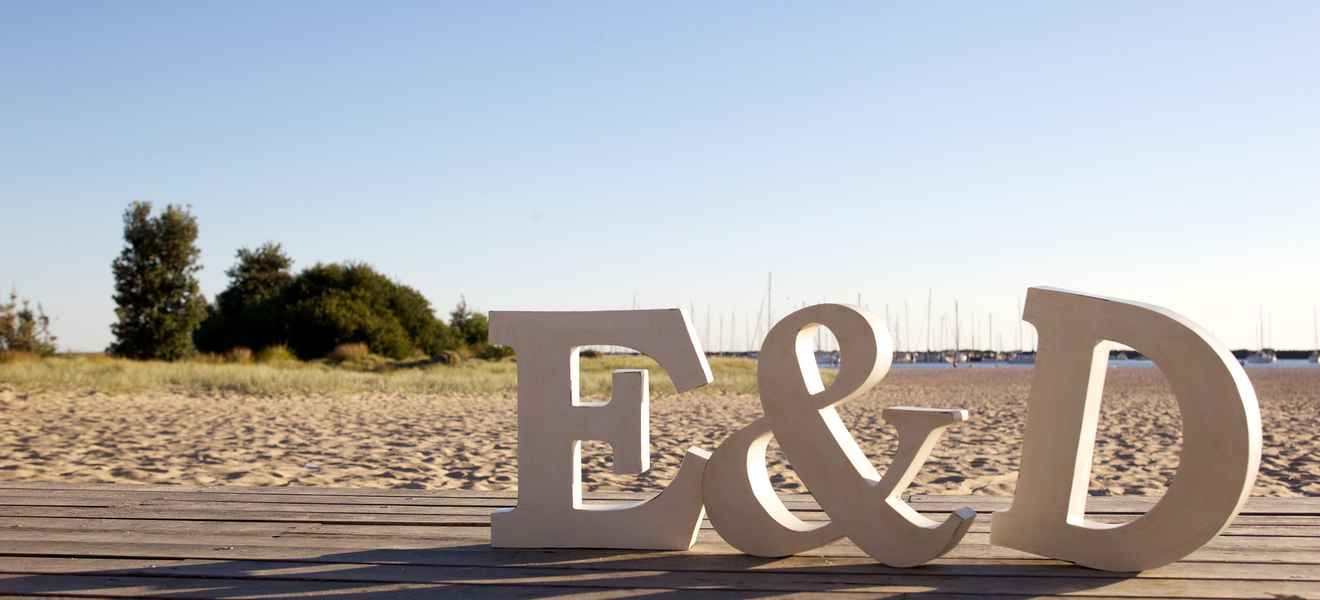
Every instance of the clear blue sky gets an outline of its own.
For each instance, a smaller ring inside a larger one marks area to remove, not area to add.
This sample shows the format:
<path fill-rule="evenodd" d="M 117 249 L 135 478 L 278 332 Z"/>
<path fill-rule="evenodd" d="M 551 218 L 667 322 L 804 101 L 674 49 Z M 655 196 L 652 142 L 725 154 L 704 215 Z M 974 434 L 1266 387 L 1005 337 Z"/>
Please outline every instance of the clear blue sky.
<path fill-rule="evenodd" d="M 922 330 L 927 289 L 934 289 L 936 320 L 958 299 L 982 329 L 988 313 L 1013 342 L 1015 302 L 1028 285 L 1047 284 L 1162 304 L 1200 322 L 1232 346 L 1256 346 L 1257 307 L 1266 307 L 1275 347 L 1312 346 L 1312 308 L 1320 297 L 1320 3 L 931 3 L 781 4 L 505 3 L 479 10 L 462 3 L 8 2 L 0 7 L 0 281 L 45 304 L 65 347 L 100 350 L 108 341 L 112 312 L 110 262 L 121 247 L 121 212 L 133 200 L 191 205 L 200 221 L 204 292 L 214 297 L 237 248 L 275 239 L 303 266 L 319 261 L 362 260 L 417 288 L 445 311 L 463 294 L 481 309 L 589 307 L 697 306 L 699 329 L 708 305 L 717 314 L 754 315 L 773 270 L 777 315 L 805 301 L 862 299 L 875 310 L 911 303 L 913 338 Z"/>

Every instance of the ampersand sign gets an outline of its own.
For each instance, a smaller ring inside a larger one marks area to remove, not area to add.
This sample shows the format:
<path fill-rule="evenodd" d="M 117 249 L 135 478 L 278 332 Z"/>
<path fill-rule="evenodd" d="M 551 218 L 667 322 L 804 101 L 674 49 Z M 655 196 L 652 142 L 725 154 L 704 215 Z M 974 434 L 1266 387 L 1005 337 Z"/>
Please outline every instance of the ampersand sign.
<path fill-rule="evenodd" d="M 918 565 L 945 554 L 959 542 L 977 516 L 972 508 L 959 508 L 942 523 L 923 517 L 902 500 L 899 494 L 908 486 L 947 426 L 967 419 L 967 410 L 891 407 L 882 414 L 899 431 L 899 449 L 887 473 L 881 477 L 844 425 L 834 407 L 866 392 L 883 378 L 892 364 L 893 346 L 885 327 L 872 315 L 845 305 L 825 304 L 806 307 L 785 317 L 771 329 L 761 349 L 758 362 L 758 386 L 765 415 L 728 437 L 712 455 L 703 477 L 703 496 L 710 521 L 726 541 L 747 554 L 770 557 L 786 556 L 816 548 L 846 535 L 870 556 L 885 564 L 901 567 Z M 765 466 L 765 451 L 773 434 L 795 469 L 831 520 L 823 524 L 808 524 L 790 513 L 773 490 Z M 828 388 L 823 384 L 814 357 L 812 341 L 815 327 L 826 326 L 838 339 L 841 362 L 837 378 Z"/>

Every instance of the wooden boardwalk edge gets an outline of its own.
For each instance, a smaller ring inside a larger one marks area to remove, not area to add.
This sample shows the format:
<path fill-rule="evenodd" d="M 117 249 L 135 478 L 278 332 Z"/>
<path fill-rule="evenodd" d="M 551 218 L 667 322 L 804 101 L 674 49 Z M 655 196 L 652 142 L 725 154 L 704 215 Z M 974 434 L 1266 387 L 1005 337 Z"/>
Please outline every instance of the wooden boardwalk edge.
<path fill-rule="evenodd" d="M 443 595 L 495 597 L 626 597 L 700 593 L 746 597 L 834 594 L 931 598 L 1013 597 L 1320 598 L 1320 498 L 1254 498 L 1228 531 L 1182 562 L 1139 574 L 1104 573 L 989 545 L 988 533 L 993 511 L 1006 509 L 1010 498 L 975 496 L 914 496 L 908 501 L 919 510 L 935 516 L 966 504 L 983 513 L 964 541 L 944 558 L 917 569 L 895 569 L 876 564 L 845 539 L 807 554 L 775 560 L 750 557 L 732 550 L 706 523 L 690 552 L 638 552 L 587 550 L 497 550 L 489 547 L 489 514 L 497 508 L 514 505 L 513 492 L 491 492 L 290 488 L 210 488 L 175 486 L 0 482 L 0 595 L 21 596 L 218 598 L 328 596 L 363 599 Z M 1097 520 L 1122 521 L 1147 510 L 1156 499 L 1136 497 L 1094 497 L 1088 508 Z M 809 495 L 790 495 L 785 502 L 808 520 L 827 519 Z M 597 499 L 635 499 L 648 494 L 619 492 L 587 495 Z"/>

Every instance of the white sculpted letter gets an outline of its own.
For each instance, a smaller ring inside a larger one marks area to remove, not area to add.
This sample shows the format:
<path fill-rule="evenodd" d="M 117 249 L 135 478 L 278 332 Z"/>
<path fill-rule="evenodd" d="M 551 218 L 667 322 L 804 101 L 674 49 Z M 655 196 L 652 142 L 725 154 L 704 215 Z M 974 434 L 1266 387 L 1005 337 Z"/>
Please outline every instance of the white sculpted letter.
<path fill-rule="evenodd" d="M 897 456 L 882 478 L 849 433 L 834 408 L 874 386 L 889 371 L 893 350 L 885 328 L 871 315 L 843 305 L 825 304 L 808 307 L 788 315 L 770 330 L 758 359 L 758 385 L 766 415 L 728 437 L 715 452 L 703 482 L 712 524 L 728 542 L 746 553 L 762 556 L 781 556 L 808 550 L 846 535 L 869 555 L 891 566 L 914 566 L 940 556 L 955 546 L 975 520 L 975 511 L 962 507 L 940 524 L 919 514 L 902 500 L 900 494 L 913 479 L 945 428 L 968 418 L 966 410 L 893 407 L 884 410 L 884 418 L 897 428 L 900 441 Z M 832 520 L 828 523 L 811 525 L 791 514 L 775 494 L 765 471 L 765 451 L 771 435 L 775 436 L 800 477 Z M 841 363 L 837 379 L 826 389 L 816 366 L 811 342 L 814 326 L 827 325 L 839 341 Z"/>
<path fill-rule="evenodd" d="M 712 382 L 712 373 L 687 318 L 679 309 L 657 310 L 570 312 L 531 312 L 493 311 L 490 315 L 490 340 L 516 349 L 518 376 L 518 451 L 519 495 L 517 507 L 492 514 L 492 545 L 498 547 L 568 547 L 672 550 L 690 549 L 702 518 L 701 481 L 708 453 L 690 447 L 673 483 L 655 499 L 638 503 L 584 504 L 581 498 L 580 448 L 582 440 L 602 440 L 611 444 L 618 473 L 641 473 L 649 468 L 649 387 L 647 370 L 615 370 L 610 402 L 590 405 L 579 401 L 579 348 L 591 344 L 628 346 L 654 358 L 666 369 L 680 392 Z"/>
<path fill-rule="evenodd" d="M 1231 522 L 1249 495 L 1258 470 L 1261 450 L 1260 416 L 1255 393 L 1245 374 L 1230 352 L 1197 326 L 1178 315 L 1158 307 L 1043 288 L 1031 288 L 1023 317 L 1036 326 L 1040 335 L 1040 351 L 1031 388 L 1020 475 L 1011 509 L 993 517 L 991 543 L 1105 570 L 1140 571 L 1174 562 L 1207 543 Z M 1147 514 L 1125 525 L 1086 522 L 1084 512 L 1107 358 L 1106 340 L 1126 344 L 1145 354 L 1164 372 L 1174 392 L 1183 421 L 1183 445 L 1178 472 L 1164 497 Z"/>

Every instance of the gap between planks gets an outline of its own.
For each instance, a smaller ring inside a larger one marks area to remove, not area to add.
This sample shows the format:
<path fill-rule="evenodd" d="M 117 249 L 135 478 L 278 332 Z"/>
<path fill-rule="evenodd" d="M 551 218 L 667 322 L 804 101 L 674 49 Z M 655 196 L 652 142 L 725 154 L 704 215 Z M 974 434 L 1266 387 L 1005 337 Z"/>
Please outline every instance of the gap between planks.
<path fill-rule="evenodd" d="M 1180 580 L 1113 576 L 1108 578 L 1022 577 L 1010 565 L 969 577 L 927 573 L 821 573 L 803 569 L 780 572 L 759 572 L 753 577 L 737 572 L 662 570 L 567 570 L 530 566 L 506 567 L 459 567 L 424 565 L 367 565 L 352 563 L 327 563 L 315 565 L 288 562 L 179 560 L 165 564 L 142 559 L 87 559 L 25 558 L 11 560 L 0 568 L 0 586 L 13 581 L 16 576 L 111 577 L 144 580 L 176 578 L 254 582 L 284 581 L 321 583 L 506 585 L 591 587 L 633 589 L 716 590 L 774 592 L 889 593 L 1019 594 L 1157 596 L 1175 598 L 1255 598 L 1264 590 L 1281 595 L 1299 595 L 1320 592 L 1320 583 L 1282 580 Z"/>
<path fill-rule="evenodd" d="M 377 498 L 358 494 L 346 495 L 319 493 L 321 488 L 305 488 L 316 492 L 284 493 L 269 490 L 295 488 L 245 488 L 240 492 L 222 488 L 172 490 L 138 489 L 133 486 L 98 485 L 86 488 L 70 489 L 38 484 L 11 484 L 7 487 L 0 486 L 0 502 L 28 505 L 42 504 L 41 500 L 72 505 L 79 503 L 98 506 L 127 502 L 196 500 L 242 504 L 303 504 L 405 506 L 474 506 L 511 507 L 517 500 L 511 495 L 499 497 L 450 491 L 421 494 L 415 493 Z M 987 513 L 1008 509 L 1012 497 L 984 496 L 915 496 L 908 501 L 917 511 L 948 512 L 967 505 Z M 1240 514 L 1270 516 L 1299 515 L 1320 515 L 1320 498 L 1293 498 L 1257 497 L 1250 499 Z M 1159 499 L 1152 497 L 1102 497 L 1089 498 L 1087 509 L 1092 514 L 1144 514 Z M 785 505 L 793 510 L 821 510 L 809 494 L 782 494 Z M 587 500 L 645 500 L 655 494 L 607 492 L 586 494 Z M 154 488 L 167 486 L 140 486 Z"/>
<path fill-rule="evenodd" d="M 648 565 L 672 580 L 705 590 L 691 574 L 725 573 L 743 579 L 773 573 L 802 578 L 803 574 L 863 577 L 847 590 L 871 594 L 890 593 L 875 577 L 905 585 L 927 576 L 944 583 L 924 592 L 963 594 L 963 588 L 949 587 L 948 577 L 1001 582 L 1033 577 L 1035 586 L 1046 580 L 1114 580 L 1112 576 L 989 546 L 984 527 L 991 511 L 1006 508 L 1011 497 L 916 496 L 910 502 L 922 512 L 939 513 L 968 503 L 984 514 L 964 545 L 929 568 L 887 573 L 846 541 L 825 547 L 818 555 L 776 560 L 780 567 L 756 569 L 755 559 L 736 554 L 709 529 L 702 530 L 697 550 L 685 554 L 613 553 L 613 560 L 579 551 L 518 551 L 489 549 L 488 514 L 496 508 L 513 505 L 515 492 L 472 493 L 459 490 L 415 491 L 302 488 L 202 488 L 178 486 L 122 486 L 91 484 L 7 484 L 0 485 L 0 523 L 11 525 L 0 532 L 0 571 L 18 571 L 21 578 L 50 577 L 100 581 L 102 574 L 43 574 L 26 559 L 54 560 L 54 565 L 109 558 L 117 552 L 126 554 L 117 560 L 225 561 L 242 564 L 293 558 L 301 564 L 342 565 L 334 556 L 393 556 L 390 568 L 499 569 L 520 573 L 519 589 L 560 589 L 528 573 L 527 569 L 626 572 L 611 579 L 634 577 Z M 1170 589 L 1127 583 L 1119 595 L 1185 595 L 1179 590 L 1224 597 L 1246 597 L 1247 589 L 1231 582 L 1245 581 L 1283 594 L 1320 596 L 1314 564 L 1320 563 L 1320 548 L 1315 535 L 1320 498 L 1254 498 L 1230 532 L 1183 562 L 1119 581 L 1178 581 Z M 1100 519 L 1117 520 L 1147 510 L 1157 498 L 1101 496 L 1090 503 Z M 504 584 L 476 583 L 435 571 L 443 583 L 425 582 L 425 590 L 508 589 Z M 785 502 L 811 519 L 826 519 L 809 495 L 788 495 Z M 492 564 L 527 555 L 559 557 L 559 563 L 522 565 Z M 1112 591 L 1089 585 L 1081 590 L 1032 588 L 1040 593 L 1093 594 Z M 587 494 L 600 499 L 645 499 L 653 494 L 625 493 Z M 403 559 L 434 562 L 437 553 L 459 565 L 415 564 Z M 123 574 L 123 577 L 163 579 L 159 571 Z M 265 586 L 271 578 L 242 579 Z M 177 598 L 184 587 L 162 592 Z M 403 589 L 418 582 L 393 582 Z M 115 595 L 129 588 L 110 586 Z M 194 543 L 175 544 L 180 536 Z M 255 519 L 261 512 L 278 516 Z M 592 589 L 569 583 L 572 590 Z M 690 589 L 660 586 L 654 590 Z"/>

